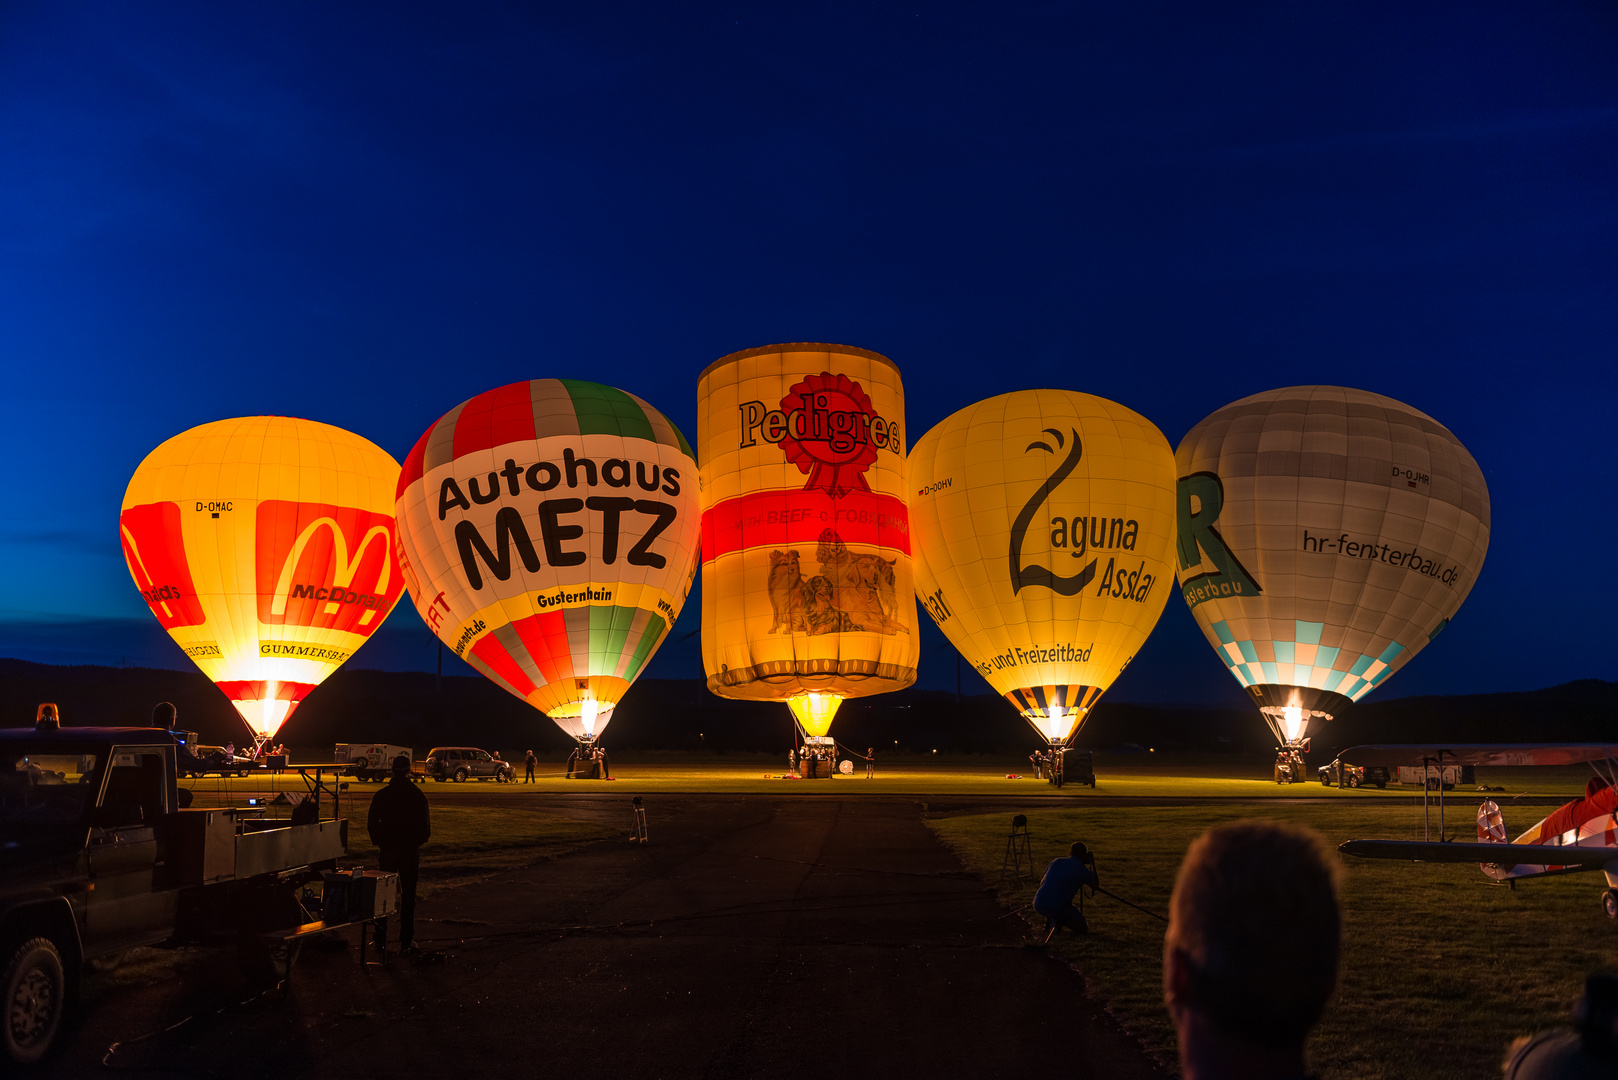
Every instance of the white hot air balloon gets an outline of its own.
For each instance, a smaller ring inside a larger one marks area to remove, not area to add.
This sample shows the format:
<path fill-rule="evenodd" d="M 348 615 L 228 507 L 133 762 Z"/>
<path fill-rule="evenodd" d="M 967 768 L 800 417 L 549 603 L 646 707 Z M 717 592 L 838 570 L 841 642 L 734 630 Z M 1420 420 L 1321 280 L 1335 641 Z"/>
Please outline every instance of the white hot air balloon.
<path fill-rule="evenodd" d="M 1328 720 L 1388 679 L 1444 629 L 1474 585 L 1488 545 L 1491 514 L 1486 483 L 1474 458 L 1447 428 L 1414 408 L 1378 394 L 1332 386 L 1299 386 L 1256 394 L 1221 408 L 1193 428 L 1178 447 L 1178 574 L 1182 594 L 1215 651 L 1251 697 L 1292 758 L 1314 720 Z"/>

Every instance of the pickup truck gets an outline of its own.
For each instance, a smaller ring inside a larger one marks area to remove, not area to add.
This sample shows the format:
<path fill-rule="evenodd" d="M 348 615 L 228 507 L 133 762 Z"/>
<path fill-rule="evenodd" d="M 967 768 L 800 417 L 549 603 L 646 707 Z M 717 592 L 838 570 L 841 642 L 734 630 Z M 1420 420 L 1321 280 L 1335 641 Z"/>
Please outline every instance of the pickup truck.
<path fill-rule="evenodd" d="M 297 890 L 346 855 L 347 819 L 316 820 L 296 826 L 254 818 L 233 809 L 184 809 L 176 780 L 176 741 L 168 731 L 155 728 L 60 728 L 48 721 L 33 728 L 0 730 L 0 1018 L 0 1040 L 7 1058 L 22 1065 L 38 1060 L 50 1050 L 86 965 L 133 948 L 201 943 L 237 945 L 250 964 L 263 933 L 304 921 Z"/>

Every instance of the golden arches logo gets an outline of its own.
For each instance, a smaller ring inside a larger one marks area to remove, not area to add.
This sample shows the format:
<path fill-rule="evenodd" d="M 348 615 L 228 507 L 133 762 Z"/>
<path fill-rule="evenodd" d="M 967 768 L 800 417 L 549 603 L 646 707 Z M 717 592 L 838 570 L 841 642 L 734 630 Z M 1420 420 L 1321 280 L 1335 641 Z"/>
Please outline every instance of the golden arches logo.
<path fill-rule="evenodd" d="M 179 506 L 172 501 L 131 507 L 120 516 L 120 539 L 128 567 L 151 611 L 165 629 L 202 624 L 206 619 L 195 589 L 184 549 Z"/>
<path fill-rule="evenodd" d="M 346 590 L 353 582 L 356 572 L 371 541 L 380 537 L 386 551 L 391 547 L 391 531 L 383 526 L 374 526 L 368 530 L 355 550 L 352 560 L 348 558 L 346 539 L 340 526 L 333 517 L 321 517 L 308 524 L 299 535 L 285 559 L 273 593 L 271 612 L 276 615 L 284 615 L 296 565 L 308 543 L 319 528 L 329 529 L 335 553 L 332 587 Z M 384 560 L 376 584 L 378 590 L 386 591 L 390 575 L 389 560 Z M 333 601 L 326 597 L 325 614 L 335 614 L 340 608 L 342 600 Z M 361 625 L 368 623 L 375 614 L 374 610 L 366 610 L 359 620 Z"/>
<path fill-rule="evenodd" d="M 403 578 L 397 567 L 393 518 L 387 515 L 324 504 L 265 501 L 258 507 L 257 564 L 260 617 L 263 622 L 317 625 L 368 635 L 388 612 L 402 590 Z M 313 576 L 306 582 L 295 581 L 301 567 Z"/>

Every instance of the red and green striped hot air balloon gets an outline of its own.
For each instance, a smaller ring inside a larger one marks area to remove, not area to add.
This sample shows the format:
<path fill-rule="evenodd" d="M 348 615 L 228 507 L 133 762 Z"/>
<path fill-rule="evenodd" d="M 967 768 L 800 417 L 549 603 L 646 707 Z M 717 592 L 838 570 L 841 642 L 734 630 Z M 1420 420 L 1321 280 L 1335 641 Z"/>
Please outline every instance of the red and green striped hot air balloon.
<path fill-rule="evenodd" d="M 399 560 L 417 609 L 440 640 L 493 682 L 534 706 L 583 743 L 594 739 L 672 627 L 687 597 L 697 565 L 700 518 L 695 457 L 680 431 L 652 406 L 623 390 L 580 380 L 537 379 L 489 390 L 453 408 L 426 430 L 405 461 L 397 491 Z"/>

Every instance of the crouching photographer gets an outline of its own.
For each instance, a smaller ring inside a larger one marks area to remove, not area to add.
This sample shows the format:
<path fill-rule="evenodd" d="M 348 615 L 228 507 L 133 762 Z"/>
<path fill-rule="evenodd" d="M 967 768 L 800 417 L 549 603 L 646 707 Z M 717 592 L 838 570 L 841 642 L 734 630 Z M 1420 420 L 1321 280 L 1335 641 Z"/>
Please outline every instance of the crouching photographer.
<path fill-rule="evenodd" d="M 1071 845 L 1069 857 L 1055 859 L 1049 865 L 1035 894 L 1033 905 L 1035 912 L 1046 919 L 1049 930 L 1046 940 L 1063 926 L 1078 934 L 1088 933 L 1088 924 L 1082 909 L 1083 890 L 1088 888 L 1092 896 L 1099 885 L 1094 856 L 1083 842 L 1076 841 Z"/>

